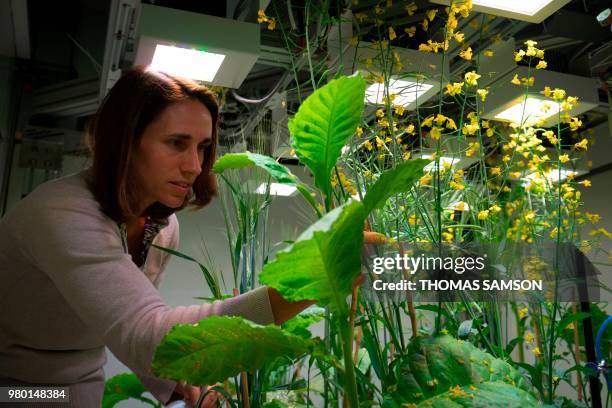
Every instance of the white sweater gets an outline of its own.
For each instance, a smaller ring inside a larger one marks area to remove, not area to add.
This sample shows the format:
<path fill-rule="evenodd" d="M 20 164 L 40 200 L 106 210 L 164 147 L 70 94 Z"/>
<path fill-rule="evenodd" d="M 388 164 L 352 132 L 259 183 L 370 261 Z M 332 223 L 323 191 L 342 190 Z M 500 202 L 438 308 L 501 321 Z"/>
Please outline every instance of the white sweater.
<path fill-rule="evenodd" d="M 154 351 L 164 335 L 177 323 L 194 323 L 210 315 L 239 315 L 261 324 L 273 323 L 273 315 L 265 287 L 225 301 L 172 308 L 164 303 L 156 288 L 168 259 L 168 254 L 151 248 L 142 271 L 133 263 L 129 254 L 124 251 L 119 228 L 113 220 L 103 214 L 85 180 L 87 172 L 77 174 L 43 184 L 21 201 L 0 220 L 0 384 L 53 384 L 70 386 L 71 407 L 87 408 L 100 406 L 103 392 L 104 376 L 102 367 L 106 363 L 105 345 L 125 364 L 138 375 L 156 398 L 165 404 L 177 383 L 151 377 L 150 367 Z M 178 226 L 176 215 L 171 215 L 168 226 L 160 231 L 153 243 L 160 246 L 174 248 L 178 246 Z"/>

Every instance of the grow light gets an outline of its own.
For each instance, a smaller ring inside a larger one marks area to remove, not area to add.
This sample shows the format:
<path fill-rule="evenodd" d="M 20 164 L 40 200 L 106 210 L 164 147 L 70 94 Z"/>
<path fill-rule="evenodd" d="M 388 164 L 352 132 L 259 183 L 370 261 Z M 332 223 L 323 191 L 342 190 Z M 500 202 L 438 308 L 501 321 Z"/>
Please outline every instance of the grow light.
<path fill-rule="evenodd" d="M 395 95 L 393 102 L 394 105 L 399 105 L 407 107 L 418 99 L 421 99 L 425 93 L 433 87 L 433 85 L 425 83 L 420 83 L 397 79 L 395 80 L 390 80 L 389 83 L 388 91 L 390 95 Z M 383 99 L 385 95 L 385 87 L 383 83 L 375 83 L 366 88 L 365 101 L 372 104 L 384 104 Z"/>
<path fill-rule="evenodd" d="M 577 171 L 565 169 L 553 169 L 542 175 L 538 173 L 530 173 L 524 177 L 522 185 L 525 187 L 530 187 L 531 183 L 537 180 L 541 180 L 551 184 L 555 183 L 562 182 L 571 176 L 575 176 L 580 173 Z"/>
<path fill-rule="evenodd" d="M 554 0 L 515 0 L 511 2 L 504 0 L 473 0 L 473 5 L 488 7 L 496 9 L 525 15 L 529 16 L 533 16 L 549 4 L 554 3 Z"/>
<path fill-rule="evenodd" d="M 512 1 L 504 0 L 472 0 L 473 8 L 474 11 L 535 23 L 540 23 L 570 1 L 571 0 L 516 0 Z M 432 0 L 433 3 L 449 5 L 449 0 Z"/>
<path fill-rule="evenodd" d="M 270 183 L 270 194 L 278 196 L 291 196 L 295 194 L 297 190 L 296 186 L 286 184 L 276 183 Z M 261 194 L 266 194 L 267 187 L 267 183 L 263 183 L 256 189 L 256 193 Z"/>
<path fill-rule="evenodd" d="M 239 88 L 260 55 L 260 31 L 259 24 L 239 21 L 149 4 L 141 4 L 138 29 L 139 34 L 134 65 L 152 65 L 154 69 L 178 75 L 222 87 Z"/>
<path fill-rule="evenodd" d="M 514 101 L 510 107 L 493 116 L 496 120 L 512 122 L 520 124 L 524 126 L 529 126 L 558 114 L 561 105 L 557 102 L 534 96 L 528 96 L 526 99 L 522 98 Z"/>
<path fill-rule="evenodd" d="M 192 79 L 209 82 L 213 81 L 226 55 L 192 49 L 157 44 L 155 50 L 151 66 L 151 68 L 179 76 Z"/>

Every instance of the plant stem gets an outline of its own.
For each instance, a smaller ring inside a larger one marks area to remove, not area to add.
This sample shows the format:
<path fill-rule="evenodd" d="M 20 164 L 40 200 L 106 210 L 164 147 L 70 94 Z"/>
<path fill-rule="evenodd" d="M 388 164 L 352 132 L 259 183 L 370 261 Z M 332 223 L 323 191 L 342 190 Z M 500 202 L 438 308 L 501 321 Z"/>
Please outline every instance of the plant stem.
<path fill-rule="evenodd" d="M 345 316 L 340 318 L 342 322 L 340 326 L 344 361 L 344 387 L 345 391 L 344 396 L 345 400 L 348 399 L 348 408 L 358 408 L 359 404 L 353 360 L 352 355 L 352 344 L 353 342 L 351 329 Z"/>

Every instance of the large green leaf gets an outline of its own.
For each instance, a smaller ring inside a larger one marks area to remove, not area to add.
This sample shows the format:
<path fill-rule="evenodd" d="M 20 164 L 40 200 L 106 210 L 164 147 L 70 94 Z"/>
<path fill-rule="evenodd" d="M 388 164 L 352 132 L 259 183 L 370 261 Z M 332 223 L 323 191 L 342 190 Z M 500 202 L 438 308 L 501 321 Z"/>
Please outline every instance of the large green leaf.
<path fill-rule="evenodd" d="M 292 145 L 298 157 L 314 174 L 315 184 L 325 195 L 329 194 L 330 176 L 343 147 L 348 139 L 353 135 L 360 121 L 364 106 L 365 86 L 365 80 L 359 75 L 348 77 L 343 77 L 333 80 L 310 95 L 301 105 L 294 118 L 290 120 L 288 125 L 292 138 Z"/>
<path fill-rule="evenodd" d="M 420 403 L 426 400 L 439 401 L 449 397 L 449 390 L 455 388 L 455 394 L 461 394 L 456 387 L 486 400 L 497 392 L 501 404 L 504 399 L 516 395 L 527 406 L 534 406 L 537 401 L 529 394 L 533 389 L 524 377 L 508 363 L 491 355 L 476 347 L 470 342 L 455 339 L 447 334 L 443 336 L 422 338 L 418 337 L 410 343 L 407 353 L 395 367 L 397 386 L 393 394 L 394 400 L 401 402 Z M 499 385 L 490 385 L 498 382 L 507 383 L 507 387 Z M 465 406 L 463 405 L 447 405 L 451 406 Z"/>
<path fill-rule="evenodd" d="M 362 203 L 356 201 L 352 201 L 331 211 L 301 234 L 293 245 L 286 250 L 278 253 L 275 260 L 265 265 L 260 275 L 261 282 L 278 290 L 287 301 L 313 300 L 323 307 L 329 306 L 333 311 L 346 312 L 346 296 L 351 292 L 353 279 L 358 275 L 361 267 L 361 254 L 363 239 L 363 225 L 365 214 Z"/>
<path fill-rule="evenodd" d="M 183 380 L 192 385 L 207 385 L 222 381 L 243 371 L 252 371 L 261 367 L 267 362 L 282 356 L 296 357 L 311 350 L 313 343 L 300 337 L 286 333 L 276 326 L 261 326 L 239 317 L 211 316 L 194 325 L 186 324 L 175 325 L 162 340 L 155 353 L 152 366 L 154 373 L 160 377 L 178 380 Z"/>
<path fill-rule="evenodd" d="M 237 169 L 247 167 L 256 166 L 264 170 L 272 176 L 277 182 L 285 184 L 295 184 L 299 181 L 295 175 L 291 173 L 289 169 L 276 161 L 271 157 L 246 151 L 243 153 L 232 153 L 226 154 L 217 160 L 213 166 L 213 172 L 220 173 L 228 169 Z"/>
<path fill-rule="evenodd" d="M 374 209 L 383 207 L 387 200 L 395 194 L 402 192 L 409 191 L 415 181 L 421 177 L 423 173 L 423 168 L 431 161 L 422 159 L 415 159 L 400 164 L 394 168 L 381 174 L 380 179 L 368 189 L 363 201 L 364 206 L 367 213 Z"/>
<path fill-rule="evenodd" d="M 116 375 L 108 379 L 105 383 L 102 405 L 103 408 L 111 408 L 121 401 L 131 398 L 150 401 L 152 401 L 141 396 L 147 391 L 135 374 L 131 373 L 122 374 Z"/>
<path fill-rule="evenodd" d="M 323 308 L 315 307 L 311 307 L 295 316 L 281 325 L 282 329 L 287 332 L 301 337 L 307 339 L 312 337 L 309 327 L 313 324 L 318 322 L 323 319 L 325 315 L 325 311 Z"/>
<path fill-rule="evenodd" d="M 402 407 L 403 408 L 448 408 L 497 407 L 501 408 L 514 407 L 520 408 L 539 407 L 540 405 L 534 397 L 525 391 L 503 382 L 486 382 L 467 386 L 454 386 L 447 391 L 430 398 L 417 403 L 399 403 L 387 400 L 383 407 L 388 408 Z"/>

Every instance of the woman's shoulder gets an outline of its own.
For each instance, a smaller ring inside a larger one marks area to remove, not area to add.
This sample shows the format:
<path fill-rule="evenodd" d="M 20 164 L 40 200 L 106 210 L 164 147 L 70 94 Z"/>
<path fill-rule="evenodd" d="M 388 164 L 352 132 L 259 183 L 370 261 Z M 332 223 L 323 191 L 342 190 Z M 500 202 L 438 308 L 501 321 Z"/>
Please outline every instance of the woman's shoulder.
<path fill-rule="evenodd" d="M 12 209 L 7 212 L 6 217 L 14 216 L 19 218 L 23 221 L 30 219 L 51 216 L 60 212 L 74 212 L 84 216 L 91 215 L 102 216 L 101 209 L 90 188 L 88 180 L 89 170 L 84 171 L 46 182 L 38 186 L 29 194 L 18 202 Z"/>

